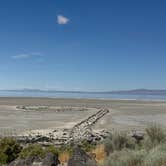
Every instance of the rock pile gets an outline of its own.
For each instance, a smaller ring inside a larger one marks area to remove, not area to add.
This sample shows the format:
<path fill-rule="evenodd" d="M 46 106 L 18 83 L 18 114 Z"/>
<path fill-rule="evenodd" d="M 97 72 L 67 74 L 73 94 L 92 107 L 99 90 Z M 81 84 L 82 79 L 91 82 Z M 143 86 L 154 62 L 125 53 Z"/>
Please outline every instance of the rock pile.
<path fill-rule="evenodd" d="M 80 141 L 83 140 L 87 140 L 91 142 L 95 141 L 99 141 L 103 139 L 109 135 L 109 133 L 105 131 L 98 132 L 94 132 L 92 129 L 92 127 L 95 123 L 109 112 L 109 110 L 107 109 L 103 109 L 101 110 L 84 120 L 77 124 L 71 129 L 56 129 L 40 130 L 30 131 L 30 132 L 23 135 L 17 136 L 17 138 L 16 138 L 19 142 L 24 144 L 31 143 L 39 143 L 43 145 L 51 145 L 49 144 L 60 145 L 67 144 L 73 142 L 75 143 Z"/>
<path fill-rule="evenodd" d="M 95 114 L 94 114 L 88 118 L 79 123 L 74 126 L 70 133 L 70 140 L 75 141 L 80 141 L 82 139 L 88 139 L 94 136 L 95 138 L 95 134 L 92 130 L 92 126 L 100 119 L 108 113 L 109 113 L 109 110 L 108 109 L 104 109 L 99 111 Z"/>
<path fill-rule="evenodd" d="M 8 166 L 62 166 L 62 165 L 58 159 L 58 155 L 52 154 L 53 153 L 49 153 L 44 157 L 46 158 L 42 158 L 35 156 L 31 156 L 24 159 L 19 158 L 9 164 Z M 84 151 L 78 146 L 77 146 L 73 148 L 73 153 L 67 164 L 67 166 L 97 166 L 97 161 L 96 163 L 95 158 L 91 157 Z"/>

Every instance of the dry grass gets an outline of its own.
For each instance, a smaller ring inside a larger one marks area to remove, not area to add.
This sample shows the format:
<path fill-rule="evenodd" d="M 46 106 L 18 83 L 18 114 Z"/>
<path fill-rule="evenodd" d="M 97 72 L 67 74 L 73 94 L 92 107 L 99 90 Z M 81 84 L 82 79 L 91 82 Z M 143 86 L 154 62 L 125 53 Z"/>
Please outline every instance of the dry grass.
<path fill-rule="evenodd" d="M 93 151 L 92 149 L 92 154 L 93 152 L 96 156 L 96 158 L 95 158 L 97 162 L 101 164 L 102 162 L 103 164 L 104 159 L 105 161 L 106 155 L 105 148 L 103 144 L 99 145 L 97 145 L 97 146 Z"/>
<path fill-rule="evenodd" d="M 106 154 L 104 145 L 102 144 L 98 145 L 97 146 L 97 147 L 88 153 L 91 157 L 91 154 L 95 154 L 95 160 L 100 164 L 102 164 L 106 158 Z M 59 154 L 59 159 L 62 164 L 66 164 L 68 161 L 70 157 L 70 153 L 68 151 L 64 151 Z"/>
<path fill-rule="evenodd" d="M 59 154 L 59 159 L 62 164 L 63 164 L 67 163 L 70 157 L 70 153 L 66 151 L 62 152 Z"/>

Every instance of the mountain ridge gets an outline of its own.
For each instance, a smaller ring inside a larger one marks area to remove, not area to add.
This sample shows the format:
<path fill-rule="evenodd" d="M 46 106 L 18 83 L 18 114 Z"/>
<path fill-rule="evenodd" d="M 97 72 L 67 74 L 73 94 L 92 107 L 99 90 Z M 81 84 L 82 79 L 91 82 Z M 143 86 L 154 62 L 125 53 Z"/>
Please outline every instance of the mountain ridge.
<path fill-rule="evenodd" d="M 156 94 L 160 95 L 165 94 L 166 96 L 166 90 L 158 89 L 138 89 L 126 90 L 122 90 L 106 91 L 84 91 L 68 90 L 70 91 L 64 90 L 50 90 L 34 89 L 30 89 L 27 88 L 23 89 L 4 89 L 0 90 L 0 91 L 17 92 L 39 92 L 56 93 L 92 93 L 96 94 L 94 93 L 101 94 L 147 94 L 152 95 Z"/>

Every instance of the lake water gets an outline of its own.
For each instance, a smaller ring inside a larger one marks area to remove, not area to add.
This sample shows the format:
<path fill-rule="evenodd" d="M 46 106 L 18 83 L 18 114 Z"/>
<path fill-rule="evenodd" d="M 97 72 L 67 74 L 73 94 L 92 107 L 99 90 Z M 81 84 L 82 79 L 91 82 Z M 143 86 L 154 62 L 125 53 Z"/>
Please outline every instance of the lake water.
<path fill-rule="evenodd" d="M 146 100 L 166 100 L 166 95 L 153 95 L 141 94 L 135 95 L 127 94 L 129 95 L 123 94 L 112 94 L 94 93 L 81 93 L 73 92 L 75 93 L 69 92 L 52 92 L 34 91 L 36 92 L 30 91 L 0 91 L 0 97 L 43 97 L 60 98 L 78 98 L 101 99 L 129 99 Z"/>

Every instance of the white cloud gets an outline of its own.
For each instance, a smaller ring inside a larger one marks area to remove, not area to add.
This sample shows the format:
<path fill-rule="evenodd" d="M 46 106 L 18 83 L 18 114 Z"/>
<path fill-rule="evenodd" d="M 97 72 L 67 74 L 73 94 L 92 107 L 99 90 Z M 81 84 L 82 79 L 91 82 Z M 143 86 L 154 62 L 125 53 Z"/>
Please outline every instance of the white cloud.
<path fill-rule="evenodd" d="M 31 55 L 29 54 L 18 54 L 20 55 L 15 55 L 11 57 L 14 59 L 26 59 L 31 57 Z"/>
<path fill-rule="evenodd" d="M 62 15 L 58 15 L 57 18 L 57 23 L 61 25 L 64 25 L 68 23 L 69 21 L 70 20 L 66 17 Z"/>
<path fill-rule="evenodd" d="M 39 56 L 42 56 L 42 54 L 37 52 L 36 53 L 26 54 L 21 54 L 12 56 L 13 59 L 26 59 Z"/>

